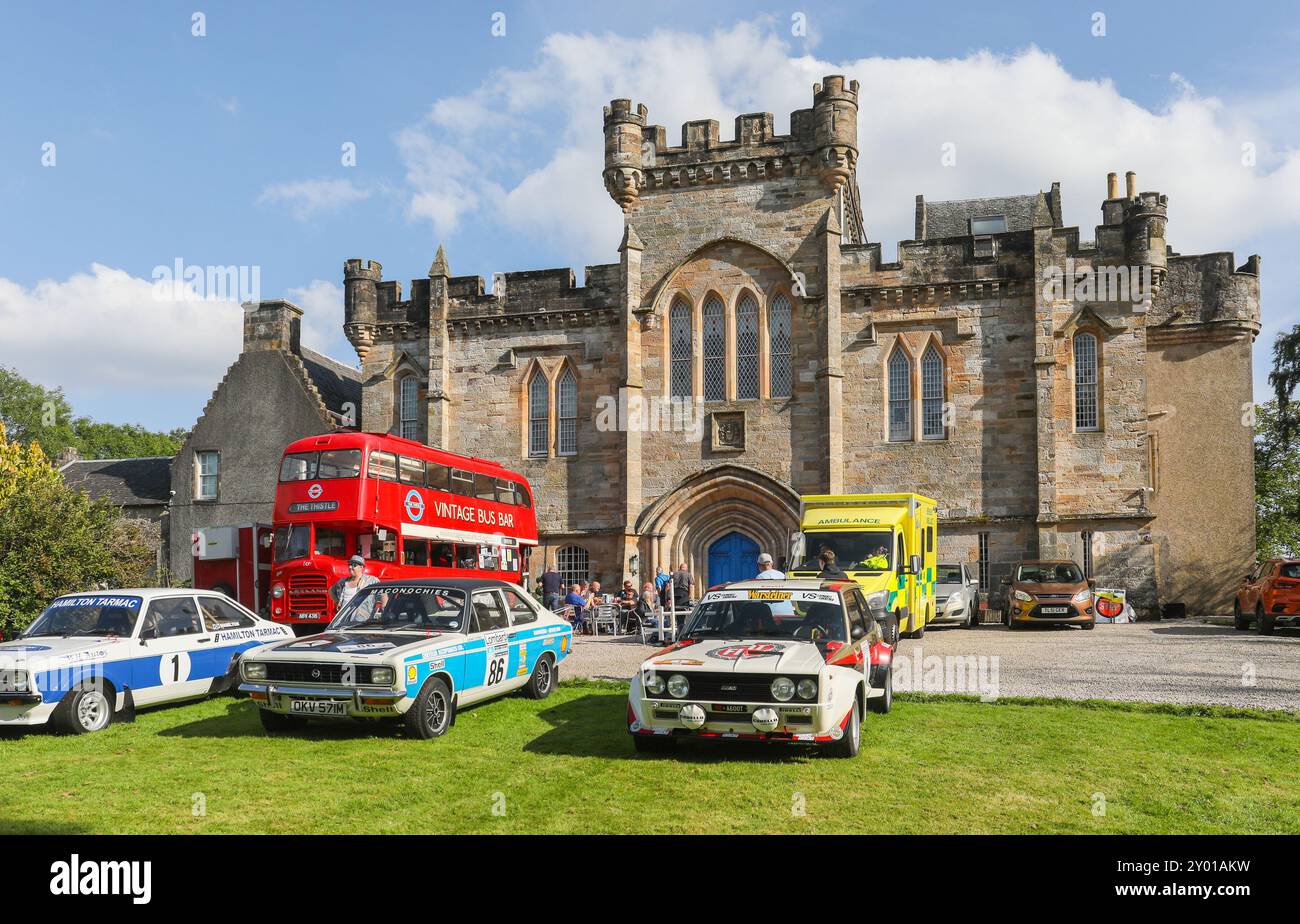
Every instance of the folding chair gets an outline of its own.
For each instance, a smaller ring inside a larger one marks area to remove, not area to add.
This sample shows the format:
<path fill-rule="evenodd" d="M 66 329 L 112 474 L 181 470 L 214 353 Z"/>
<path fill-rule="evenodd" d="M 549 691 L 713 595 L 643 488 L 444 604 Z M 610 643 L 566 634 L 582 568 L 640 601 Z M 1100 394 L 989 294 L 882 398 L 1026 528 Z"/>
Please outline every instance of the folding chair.
<path fill-rule="evenodd" d="M 599 635 L 602 627 L 608 628 L 611 635 L 618 635 L 618 606 L 609 604 L 600 604 L 595 609 L 590 621 L 593 635 Z"/>

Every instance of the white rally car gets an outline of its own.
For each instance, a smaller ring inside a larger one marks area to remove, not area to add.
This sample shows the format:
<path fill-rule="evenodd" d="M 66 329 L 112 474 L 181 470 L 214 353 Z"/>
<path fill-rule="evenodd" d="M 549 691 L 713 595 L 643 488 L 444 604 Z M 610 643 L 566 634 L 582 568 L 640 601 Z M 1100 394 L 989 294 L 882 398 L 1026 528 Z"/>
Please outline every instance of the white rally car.
<path fill-rule="evenodd" d="M 205 696 L 231 689 L 237 682 L 237 660 L 246 649 L 292 636 L 290 628 L 264 620 L 218 592 L 160 588 L 139 588 L 66 595 L 55 599 L 18 639 L 0 643 L 0 727 L 40 725 L 52 720 L 61 729 L 75 734 L 105 729 L 115 717 L 131 717 L 135 707 Z"/>
<path fill-rule="evenodd" d="M 807 580 L 737 582 L 710 590 L 695 608 L 674 644 L 646 660 L 630 685 L 628 712 L 629 730 L 638 751 L 668 748 L 680 738 L 743 739 L 824 745 L 837 756 L 852 757 L 859 752 L 863 711 L 888 712 L 892 705 L 892 649 L 884 640 L 879 614 L 874 613 L 855 582 Z"/>
<path fill-rule="evenodd" d="M 427 739 L 441 736 L 450 728 L 460 707 L 518 690 L 537 700 L 550 695 L 558 679 L 558 666 L 571 649 L 572 629 L 567 621 L 542 607 L 514 584 L 497 580 L 463 579 L 415 579 L 375 583 L 361 590 L 339 610 L 326 632 L 264 647 L 241 660 L 242 689 L 259 705 L 263 726 L 271 732 L 301 727 L 309 718 L 337 719 L 400 720 L 410 736 Z"/>

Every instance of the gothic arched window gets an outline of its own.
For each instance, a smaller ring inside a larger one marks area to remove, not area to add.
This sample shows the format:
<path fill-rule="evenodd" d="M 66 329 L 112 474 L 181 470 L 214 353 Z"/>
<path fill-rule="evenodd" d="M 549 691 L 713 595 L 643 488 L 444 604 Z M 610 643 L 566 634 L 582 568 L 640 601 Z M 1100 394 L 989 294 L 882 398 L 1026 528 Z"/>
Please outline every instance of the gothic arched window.
<path fill-rule="evenodd" d="M 792 395 L 792 358 L 791 353 L 792 331 L 792 317 L 790 301 L 785 294 L 778 294 L 770 303 L 768 324 L 769 328 L 770 364 L 769 373 L 770 396 L 774 398 L 784 398 Z"/>
<path fill-rule="evenodd" d="M 418 401 L 418 380 L 414 374 L 407 374 L 399 380 L 399 435 L 404 438 L 412 440 L 419 440 Z"/>
<path fill-rule="evenodd" d="M 1098 352 L 1098 339 L 1093 333 L 1081 332 L 1073 337 L 1075 416 L 1075 429 L 1081 431 L 1095 431 L 1100 429 L 1099 405 Z"/>
<path fill-rule="evenodd" d="M 557 389 L 557 454 L 564 456 L 577 455 L 577 387 L 576 376 L 571 368 L 566 368 L 558 380 Z"/>
<path fill-rule="evenodd" d="M 703 316 L 704 367 L 704 401 L 726 401 L 726 349 L 725 314 L 722 300 L 716 296 L 710 296 L 704 307 Z"/>
<path fill-rule="evenodd" d="M 923 355 L 921 361 L 922 435 L 923 439 L 944 439 L 946 435 L 943 407 L 944 403 L 944 357 L 932 342 Z"/>
<path fill-rule="evenodd" d="M 549 391 L 547 379 L 541 369 L 536 369 L 533 374 L 528 386 L 528 456 L 545 458 L 548 454 L 549 422 Z"/>
<path fill-rule="evenodd" d="M 759 338 L 758 303 L 752 294 L 746 293 L 741 299 L 737 307 L 736 320 L 736 353 L 737 399 L 757 399 L 759 395 Z"/>
<path fill-rule="evenodd" d="M 692 381 L 693 347 L 692 314 L 691 308 L 685 301 L 678 299 L 674 303 L 670 313 L 670 397 L 690 398 L 693 394 Z"/>
<path fill-rule="evenodd" d="M 911 377 L 912 365 L 910 359 L 902 347 L 896 347 L 888 362 L 889 441 L 905 441 L 912 439 L 911 394 Z"/>

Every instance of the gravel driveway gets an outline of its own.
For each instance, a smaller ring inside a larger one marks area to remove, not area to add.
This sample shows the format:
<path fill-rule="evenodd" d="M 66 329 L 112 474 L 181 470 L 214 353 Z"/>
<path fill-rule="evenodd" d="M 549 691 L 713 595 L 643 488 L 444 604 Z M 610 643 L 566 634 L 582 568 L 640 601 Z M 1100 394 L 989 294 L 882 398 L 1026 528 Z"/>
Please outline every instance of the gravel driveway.
<path fill-rule="evenodd" d="M 902 640 L 895 662 L 895 690 L 915 689 L 999 696 L 1049 696 L 1076 699 L 1098 698 L 1183 704 L 1196 703 L 1300 711 L 1300 630 L 1279 630 L 1271 638 L 1192 620 L 1097 626 L 1095 630 L 1044 628 L 1011 631 L 999 625 L 970 629 L 930 627 L 922 640 Z M 641 644 L 639 638 L 580 637 L 562 668 L 564 676 L 627 680 L 656 646 Z"/>

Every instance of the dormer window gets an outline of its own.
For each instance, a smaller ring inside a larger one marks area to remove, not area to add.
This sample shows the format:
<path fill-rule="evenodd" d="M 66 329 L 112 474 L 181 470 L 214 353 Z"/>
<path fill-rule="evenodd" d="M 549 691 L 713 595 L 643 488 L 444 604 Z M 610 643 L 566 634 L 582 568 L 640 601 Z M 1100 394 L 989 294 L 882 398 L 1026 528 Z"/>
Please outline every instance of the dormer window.
<path fill-rule="evenodd" d="M 997 215 L 970 219 L 970 228 L 972 236 L 982 236 L 1006 232 L 1007 226 L 1005 216 Z"/>

